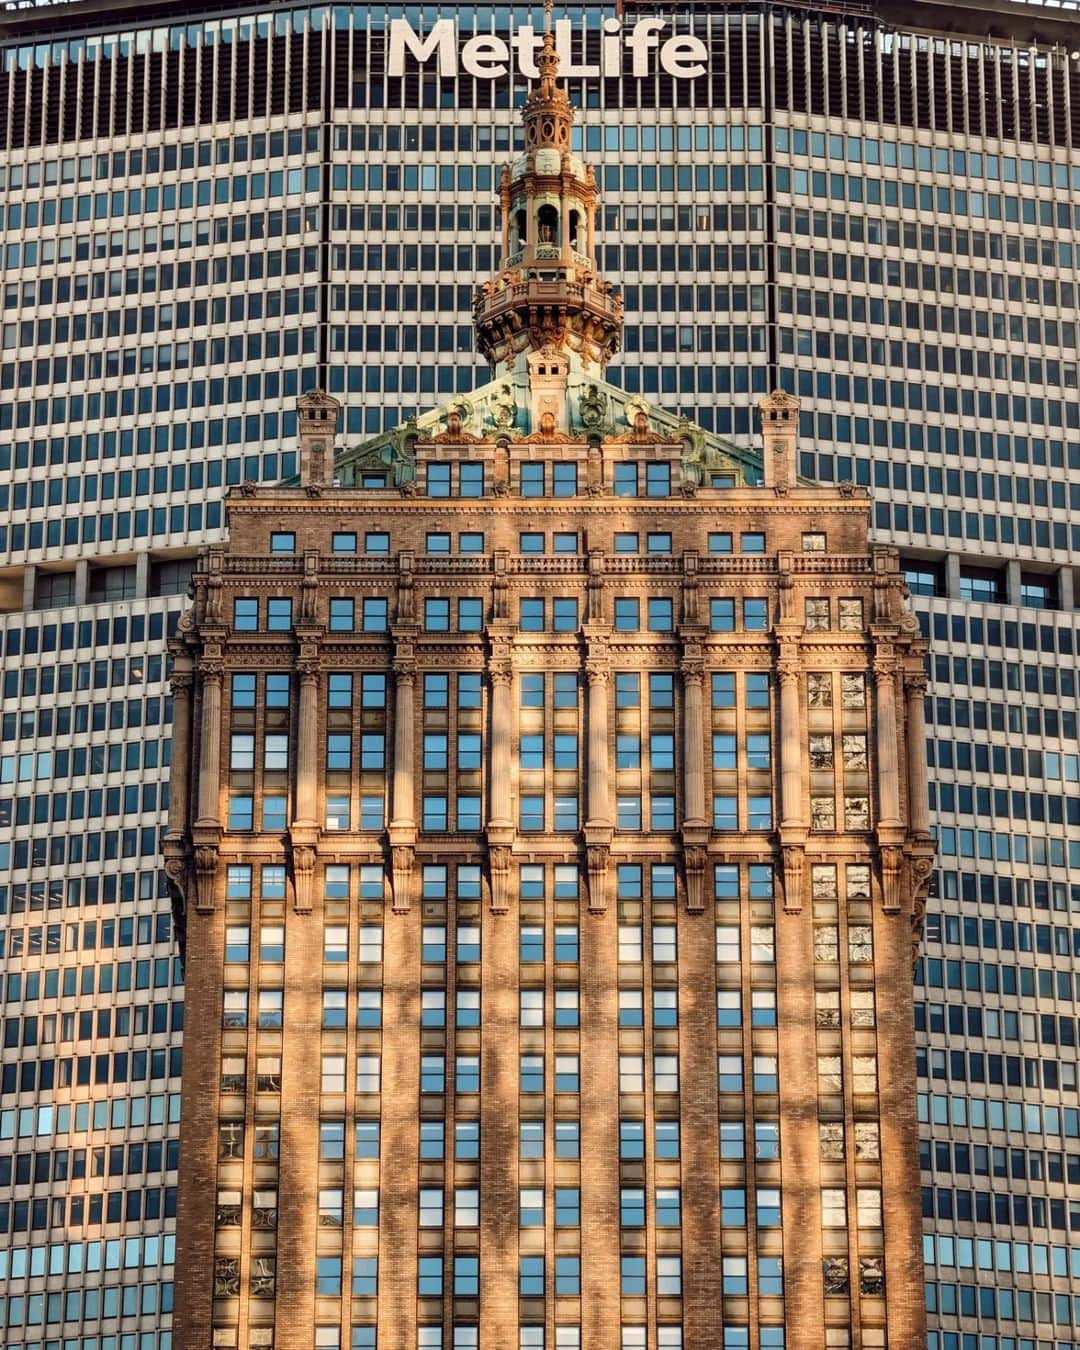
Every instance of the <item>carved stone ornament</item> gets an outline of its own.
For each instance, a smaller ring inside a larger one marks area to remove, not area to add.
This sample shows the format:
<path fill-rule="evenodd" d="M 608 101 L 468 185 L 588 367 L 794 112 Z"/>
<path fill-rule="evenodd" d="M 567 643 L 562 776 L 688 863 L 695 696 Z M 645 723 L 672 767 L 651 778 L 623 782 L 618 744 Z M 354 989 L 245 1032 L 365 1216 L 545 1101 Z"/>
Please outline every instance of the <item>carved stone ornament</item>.
<path fill-rule="evenodd" d="M 903 867 L 903 851 L 899 845 L 887 844 L 880 848 L 883 909 L 887 912 L 898 912 L 901 907 L 901 883 Z"/>
<path fill-rule="evenodd" d="M 312 891 L 316 857 L 316 850 L 311 844 L 295 843 L 292 846 L 292 855 L 294 890 L 294 908 L 297 913 L 310 914 L 312 907 Z"/>
<path fill-rule="evenodd" d="M 491 397 L 489 403 L 492 420 L 500 430 L 509 431 L 513 426 L 516 419 L 517 407 L 512 388 L 509 382 L 502 382 Z"/>
<path fill-rule="evenodd" d="M 607 418 L 608 400 L 607 395 L 600 390 L 596 384 L 590 384 L 579 400 L 579 409 L 581 424 L 590 431 L 599 430 L 605 426 Z"/>
<path fill-rule="evenodd" d="M 490 886 L 490 911 L 499 914 L 508 912 L 510 907 L 510 886 L 512 866 L 512 848 L 506 844 L 489 844 L 488 851 Z"/>
<path fill-rule="evenodd" d="M 932 879 L 934 860 L 928 856 L 915 856 L 909 860 L 909 883 L 911 898 L 912 958 L 913 962 L 917 959 L 923 936 L 928 895 Z"/>
<path fill-rule="evenodd" d="M 167 856 L 163 865 L 163 870 L 170 893 L 182 910 L 186 910 L 189 884 L 188 864 L 186 858 L 173 852 L 171 856 Z"/>
<path fill-rule="evenodd" d="M 684 869 L 687 894 L 687 910 L 694 912 L 704 911 L 705 906 L 705 882 L 708 859 L 707 849 L 702 844 L 684 844 L 683 851 Z"/>
<path fill-rule="evenodd" d="M 608 901 L 609 847 L 604 844 L 592 844 L 587 847 L 588 908 L 594 912 L 602 912 L 606 910 Z"/>
<path fill-rule="evenodd" d="M 404 913 L 411 910 L 415 875 L 415 848 L 410 844 L 397 844 L 392 847 L 392 908 L 395 912 Z"/>
<path fill-rule="evenodd" d="M 793 913 L 801 912 L 803 905 L 803 889 L 805 866 L 805 850 L 800 845 L 785 845 L 783 849 L 784 897 L 784 912 Z"/>
<path fill-rule="evenodd" d="M 215 895 L 219 856 L 217 847 L 209 844 L 201 844 L 194 849 L 196 872 L 196 908 L 201 912 L 212 912 L 215 905 Z"/>
<path fill-rule="evenodd" d="M 908 696 L 925 696 L 928 686 L 928 680 L 924 670 L 905 672 L 904 679 L 904 687 Z"/>

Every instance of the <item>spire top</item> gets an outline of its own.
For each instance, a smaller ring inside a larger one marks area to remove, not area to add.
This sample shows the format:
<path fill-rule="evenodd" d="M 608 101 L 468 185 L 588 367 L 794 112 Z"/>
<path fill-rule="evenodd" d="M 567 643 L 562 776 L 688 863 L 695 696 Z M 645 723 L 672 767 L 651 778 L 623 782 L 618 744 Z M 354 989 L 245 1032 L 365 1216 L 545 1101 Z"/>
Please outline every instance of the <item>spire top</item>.
<path fill-rule="evenodd" d="M 622 322 L 622 301 L 596 273 L 594 230 L 597 195 L 595 176 L 570 146 L 575 111 L 558 79 L 560 58 L 553 30 L 553 0 L 544 0 L 545 32 L 535 59 L 539 77 L 532 87 L 523 110 L 524 150 L 503 172 L 500 187 L 503 271 L 482 287 L 474 306 L 478 347 L 496 369 L 524 371 L 532 353 L 544 352 L 551 376 L 569 360 L 596 379 L 619 346 Z"/>

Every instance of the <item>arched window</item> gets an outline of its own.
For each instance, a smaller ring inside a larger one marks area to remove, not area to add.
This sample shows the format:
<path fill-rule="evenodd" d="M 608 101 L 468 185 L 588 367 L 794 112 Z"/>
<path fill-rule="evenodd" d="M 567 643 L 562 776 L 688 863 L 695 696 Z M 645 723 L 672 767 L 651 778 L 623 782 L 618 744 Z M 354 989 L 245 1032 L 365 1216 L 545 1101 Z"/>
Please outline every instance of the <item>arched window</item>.
<path fill-rule="evenodd" d="M 571 210 L 569 214 L 569 244 L 572 249 L 578 250 L 579 246 L 579 229 L 580 215 L 577 210 Z"/>
<path fill-rule="evenodd" d="M 559 243 L 558 234 L 558 213 L 556 207 L 550 204 L 542 204 L 539 209 L 537 216 L 538 232 L 538 243 L 543 244 L 555 244 Z"/>
<path fill-rule="evenodd" d="M 517 239 L 516 244 L 513 246 L 515 250 L 523 249 L 526 244 L 527 226 L 527 217 L 525 209 L 520 209 L 515 212 L 514 220 Z"/>

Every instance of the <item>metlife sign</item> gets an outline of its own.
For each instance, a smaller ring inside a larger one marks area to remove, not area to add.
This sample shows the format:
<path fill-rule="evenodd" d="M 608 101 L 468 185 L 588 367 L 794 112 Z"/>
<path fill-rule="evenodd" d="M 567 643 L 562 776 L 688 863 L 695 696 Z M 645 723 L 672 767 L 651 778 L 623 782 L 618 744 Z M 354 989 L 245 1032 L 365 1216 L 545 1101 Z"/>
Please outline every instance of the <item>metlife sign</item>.
<path fill-rule="evenodd" d="M 419 34 L 406 19 L 393 19 L 390 24 L 387 75 L 401 77 L 409 70 L 433 65 L 440 77 L 455 77 L 460 71 L 479 80 L 497 80 L 507 78 L 513 65 L 527 80 L 539 77 L 534 58 L 543 41 L 543 32 L 530 26 L 521 26 L 508 39 L 494 34 L 478 34 L 461 43 L 456 22 L 448 18 L 435 21 L 427 30 Z M 603 21 L 599 62 L 575 62 L 571 49 L 572 21 L 562 19 L 555 24 L 556 43 L 561 57 L 560 73 L 567 78 L 613 77 L 629 73 L 638 79 L 661 71 L 674 79 L 694 79 L 707 73 L 708 48 L 699 38 L 686 34 L 665 35 L 667 21 L 657 17 L 642 18 L 628 29 L 614 16 Z"/>

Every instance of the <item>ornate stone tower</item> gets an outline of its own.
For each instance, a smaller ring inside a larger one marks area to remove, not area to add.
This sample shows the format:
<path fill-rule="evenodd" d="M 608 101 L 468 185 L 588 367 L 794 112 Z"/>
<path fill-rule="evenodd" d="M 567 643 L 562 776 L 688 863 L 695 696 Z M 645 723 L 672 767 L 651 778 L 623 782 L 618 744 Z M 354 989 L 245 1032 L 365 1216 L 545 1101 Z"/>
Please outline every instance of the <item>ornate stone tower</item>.
<path fill-rule="evenodd" d="M 597 275 L 594 256 L 594 224 L 597 195 L 594 173 L 569 147 L 574 114 L 565 91 L 556 83 L 559 58 L 550 31 L 536 59 L 541 78 L 524 106 L 525 150 L 510 166 L 504 167 L 501 184 L 503 270 L 483 287 L 474 306 L 478 350 L 489 360 L 496 375 L 523 374 L 531 353 L 542 353 L 545 359 L 534 364 L 538 374 L 549 374 L 555 347 L 559 362 L 598 378 L 619 347 L 622 322 L 622 299 Z"/>
<path fill-rule="evenodd" d="M 798 401 L 777 394 L 761 402 L 764 453 L 731 444 L 602 380 L 619 338 L 620 304 L 592 268 L 595 181 L 570 149 L 571 116 L 549 36 L 525 116 L 526 150 L 502 180 L 506 268 L 476 299 L 477 339 L 496 369 L 492 383 L 334 457 L 335 401 L 317 393 L 301 400 L 299 482 L 229 494 L 229 548 L 212 550 L 194 576 L 195 608 L 172 642 L 176 718 L 166 870 L 187 928 L 187 1007 L 175 1325 L 182 1350 L 924 1350 L 911 964 L 930 868 L 923 707 L 925 653 L 894 552 L 870 549 L 868 493 L 797 479 Z"/>

